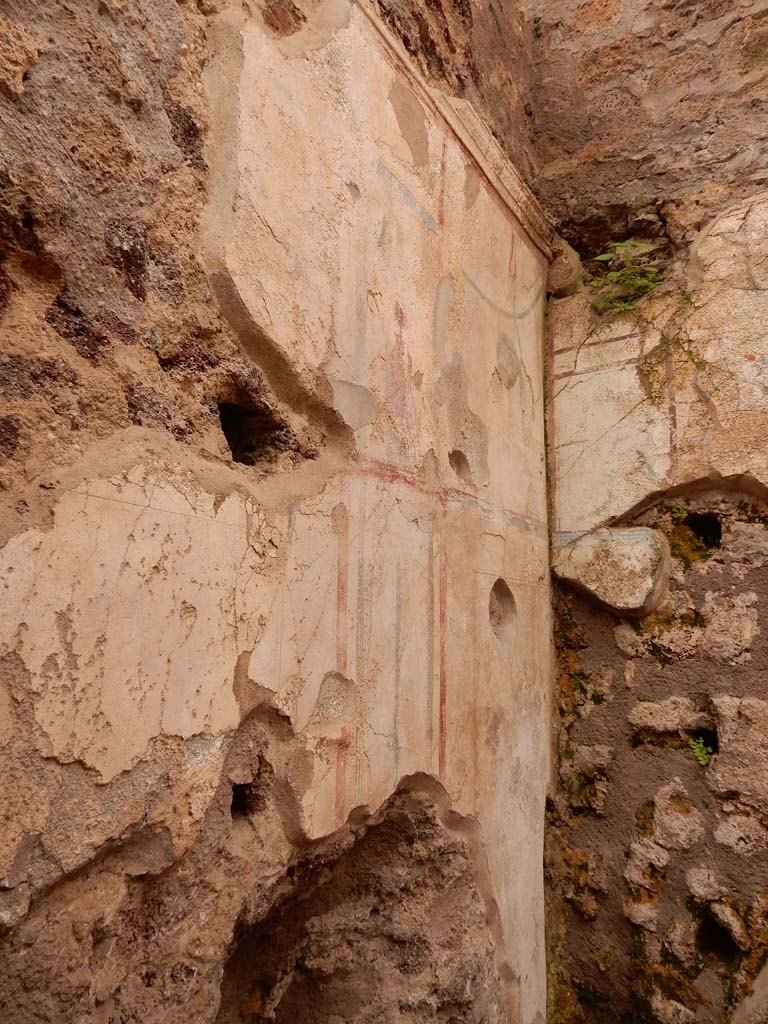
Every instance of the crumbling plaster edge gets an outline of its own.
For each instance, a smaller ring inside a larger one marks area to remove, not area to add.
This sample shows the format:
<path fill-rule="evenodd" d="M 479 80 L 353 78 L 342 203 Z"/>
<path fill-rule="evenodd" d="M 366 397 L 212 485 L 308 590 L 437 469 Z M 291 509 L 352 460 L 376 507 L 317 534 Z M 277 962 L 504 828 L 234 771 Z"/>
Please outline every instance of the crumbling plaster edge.
<path fill-rule="evenodd" d="M 248 20 L 243 12 L 227 9 L 212 21 L 209 33 L 211 56 L 203 77 L 209 111 L 215 111 L 206 140 L 205 154 L 209 172 L 208 194 L 199 229 L 199 260 L 205 271 L 215 300 L 223 317 L 235 334 L 243 350 L 263 374 L 292 424 L 303 421 L 321 428 L 328 443 L 349 453 L 354 445 L 353 433 L 334 407 L 331 383 L 304 364 L 295 365 L 277 341 L 271 337 L 254 316 L 237 283 L 237 276 L 231 267 L 231 240 L 234 236 L 238 212 L 240 179 L 237 155 L 241 140 L 240 95 L 244 63 L 243 31 Z"/>
<path fill-rule="evenodd" d="M 140 465 L 171 480 L 175 477 L 188 479 L 202 490 L 221 500 L 236 492 L 267 512 L 286 511 L 294 502 L 318 496 L 348 464 L 333 448 L 325 448 L 316 459 L 306 461 L 290 473 L 279 473 L 264 477 L 250 475 L 237 465 L 209 452 L 190 449 L 160 429 L 131 425 L 90 445 L 75 462 L 32 480 L 18 495 L 19 502 L 26 502 L 28 508 L 23 520 L 17 515 L 0 516 L 0 550 L 15 536 L 31 529 L 46 531 L 52 527 L 54 509 L 63 494 L 77 490 L 83 483 L 125 475 Z"/>
<path fill-rule="evenodd" d="M 385 50 L 411 84 L 415 92 L 445 123 L 501 201 L 518 222 L 533 243 L 548 262 L 551 258 L 555 229 L 534 194 L 495 138 L 487 124 L 469 102 L 448 95 L 428 85 L 414 66 L 404 47 L 377 15 L 371 0 L 357 0 L 358 5 L 378 35 Z"/>
<path fill-rule="evenodd" d="M 521 1019 L 521 980 L 512 968 L 505 932 L 496 898 L 481 825 L 478 819 L 472 815 L 462 814 L 454 809 L 450 795 L 436 776 L 423 772 L 419 772 L 400 779 L 393 792 L 405 792 L 426 796 L 435 802 L 440 822 L 450 831 L 460 835 L 467 841 L 478 890 L 484 905 L 487 924 L 494 946 L 496 966 L 504 988 L 510 1020 Z M 352 811 L 347 821 L 352 820 L 356 812 Z"/>

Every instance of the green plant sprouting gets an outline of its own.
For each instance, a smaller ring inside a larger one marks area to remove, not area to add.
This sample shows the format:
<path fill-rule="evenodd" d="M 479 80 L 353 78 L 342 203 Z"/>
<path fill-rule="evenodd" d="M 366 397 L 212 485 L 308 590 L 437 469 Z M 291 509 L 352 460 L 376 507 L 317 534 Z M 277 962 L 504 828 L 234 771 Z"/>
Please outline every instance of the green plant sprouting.
<path fill-rule="evenodd" d="M 714 751 L 711 747 L 706 744 L 705 740 L 701 737 L 689 738 L 689 744 L 698 762 L 702 767 L 706 768 L 709 764 Z"/>
<path fill-rule="evenodd" d="M 607 251 L 594 257 L 594 261 L 608 265 L 606 272 L 598 276 L 593 276 L 591 284 L 594 293 L 593 306 L 598 313 L 622 313 L 631 310 L 640 299 L 654 292 L 664 279 L 664 271 L 655 255 L 656 247 L 651 243 L 630 239 L 626 241 L 609 243 Z"/>

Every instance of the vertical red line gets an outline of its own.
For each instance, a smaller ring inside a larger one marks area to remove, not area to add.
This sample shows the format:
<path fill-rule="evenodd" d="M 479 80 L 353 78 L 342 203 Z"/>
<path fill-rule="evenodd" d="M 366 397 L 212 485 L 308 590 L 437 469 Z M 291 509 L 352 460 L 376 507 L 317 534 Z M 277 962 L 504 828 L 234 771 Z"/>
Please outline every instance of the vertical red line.
<path fill-rule="evenodd" d="M 435 622 L 436 600 L 435 573 L 435 546 L 436 538 L 435 525 L 433 519 L 429 541 L 428 572 L 427 617 L 427 634 L 428 638 L 427 659 L 427 736 L 429 763 L 431 770 L 434 763 L 434 692 L 435 670 Z"/>
<path fill-rule="evenodd" d="M 335 804 L 335 819 L 337 827 L 341 826 L 345 820 L 347 759 L 351 735 L 350 727 L 344 726 L 341 731 L 341 737 L 338 742 L 337 751 Z"/>
<path fill-rule="evenodd" d="M 439 736 L 438 773 L 441 781 L 445 782 L 446 756 L 446 742 L 447 720 L 446 712 L 447 690 L 446 653 L 447 585 L 447 568 L 445 551 L 441 536 L 439 571 Z"/>
<path fill-rule="evenodd" d="M 347 614 L 348 592 L 349 548 L 349 526 L 346 514 L 338 536 L 337 593 L 337 626 L 336 630 L 337 670 L 342 675 L 347 675 Z"/>
<path fill-rule="evenodd" d="M 447 147 L 447 134 L 444 128 L 442 136 L 442 148 L 440 170 L 440 187 L 438 211 L 438 226 L 442 229 L 445 222 L 445 203 L 446 181 Z"/>

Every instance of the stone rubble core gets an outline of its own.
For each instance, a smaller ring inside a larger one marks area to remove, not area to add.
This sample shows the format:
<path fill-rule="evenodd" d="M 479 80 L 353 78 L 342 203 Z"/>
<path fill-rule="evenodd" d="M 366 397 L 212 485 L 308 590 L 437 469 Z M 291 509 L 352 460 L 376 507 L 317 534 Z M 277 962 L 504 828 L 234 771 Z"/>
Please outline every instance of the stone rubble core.
<path fill-rule="evenodd" d="M 693 495 L 674 494 L 632 517 L 633 527 L 665 538 L 671 562 L 668 589 L 654 611 L 634 618 L 564 580 L 556 593 L 559 703 L 559 784 L 550 804 L 547 855 L 552 1012 L 555 1020 L 615 1024 L 616 1020 L 723 1022 L 762 1020 L 768 889 L 765 785 L 768 711 L 762 687 L 767 655 L 759 611 L 768 592 L 766 506 L 745 494 L 697 489 Z"/>
<path fill-rule="evenodd" d="M 645 615 L 655 610 L 661 600 L 668 583 L 669 567 L 669 550 L 665 537 L 651 530 L 643 528 L 627 529 L 605 528 L 567 542 L 560 536 L 552 555 L 552 569 L 559 578 L 586 591 L 599 601 L 619 613 Z"/>

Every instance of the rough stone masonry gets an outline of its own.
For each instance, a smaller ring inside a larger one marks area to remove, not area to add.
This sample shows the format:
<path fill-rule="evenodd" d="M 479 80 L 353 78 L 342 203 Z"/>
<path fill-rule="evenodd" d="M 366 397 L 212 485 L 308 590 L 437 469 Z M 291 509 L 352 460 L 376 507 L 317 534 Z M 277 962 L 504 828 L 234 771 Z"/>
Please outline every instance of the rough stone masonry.
<path fill-rule="evenodd" d="M 0 963 L 0 1021 L 16 1024 L 450 1021 L 498 1024 L 768 1022 L 768 703 L 763 609 L 768 561 L 768 180 L 768 4 L 760 0 L 527 0 L 0 0 Z"/>

